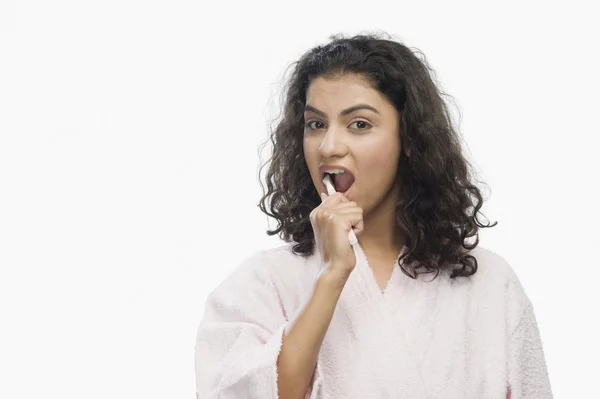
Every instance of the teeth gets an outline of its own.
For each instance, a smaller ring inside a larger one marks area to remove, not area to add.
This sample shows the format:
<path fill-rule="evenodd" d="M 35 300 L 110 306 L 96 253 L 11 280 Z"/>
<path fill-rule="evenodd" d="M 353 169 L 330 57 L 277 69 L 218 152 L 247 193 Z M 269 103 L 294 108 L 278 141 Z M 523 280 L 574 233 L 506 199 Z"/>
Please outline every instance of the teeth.
<path fill-rule="evenodd" d="M 340 174 L 345 173 L 345 171 L 341 169 L 330 169 L 332 170 L 328 170 L 324 173 L 333 174 Z"/>

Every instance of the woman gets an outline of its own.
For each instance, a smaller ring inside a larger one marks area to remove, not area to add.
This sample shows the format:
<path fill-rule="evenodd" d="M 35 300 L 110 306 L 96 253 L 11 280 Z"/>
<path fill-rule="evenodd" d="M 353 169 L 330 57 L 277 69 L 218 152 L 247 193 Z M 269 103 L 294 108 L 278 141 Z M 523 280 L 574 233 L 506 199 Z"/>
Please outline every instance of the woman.
<path fill-rule="evenodd" d="M 267 176 L 267 192 L 259 204 L 262 211 L 278 220 L 278 229 L 266 233 L 279 235 L 289 244 L 273 249 L 257 251 L 209 295 L 197 337 L 196 354 L 197 397 L 210 398 L 552 398 L 544 354 L 532 304 L 510 265 L 501 256 L 478 246 L 478 228 L 495 226 L 477 220 L 483 199 L 474 183 L 448 110 L 434 82 L 426 61 L 401 43 L 369 34 L 346 38 L 333 36 L 328 44 L 309 50 L 296 64 L 287 87 L 283 117 L 272 134 L 273 156 Z M 336 192 L 328 195 L 322 179 L 331 173 Z M 360 244 L 352 246 L 347 239 L 352 229 Z"/>

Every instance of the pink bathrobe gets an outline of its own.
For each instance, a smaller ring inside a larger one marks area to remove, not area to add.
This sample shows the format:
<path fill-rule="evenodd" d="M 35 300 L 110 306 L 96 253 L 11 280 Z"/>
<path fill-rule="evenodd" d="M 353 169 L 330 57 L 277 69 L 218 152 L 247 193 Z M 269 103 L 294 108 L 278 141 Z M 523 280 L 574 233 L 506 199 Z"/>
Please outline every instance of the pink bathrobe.
<path fill-rule="evenodd" d="M 432 282 L 433 274 L 420 275 L 418 280 L 410 279 L 396 265 L 384 293 L 379 288 L 361 246 L 354 246 L 357 263 L 342 292 L 320 350 L 306 399 L 333 398 L 382 399 L 386 398 L 513 399 L 553 398 L 542 344 L 532 304 L 511 266 L 499 255 L 480 247 L 470 252 L 478 261 L 478 271 L 472 277 L 449 279 L 449 272 L 442 272 Z M 198 332 L 195 350 L 196 394 L 199 399 L 274 399 L 278 397 L 276 361 L 281 347 L 282 337 L 291 327 L 310 297 L 320 269 L 319 251 L 306 259 L 291 253 L 293 242 L 276 248 L 258 251 L 245 259 L 229 277 L 210 293 Z"/>

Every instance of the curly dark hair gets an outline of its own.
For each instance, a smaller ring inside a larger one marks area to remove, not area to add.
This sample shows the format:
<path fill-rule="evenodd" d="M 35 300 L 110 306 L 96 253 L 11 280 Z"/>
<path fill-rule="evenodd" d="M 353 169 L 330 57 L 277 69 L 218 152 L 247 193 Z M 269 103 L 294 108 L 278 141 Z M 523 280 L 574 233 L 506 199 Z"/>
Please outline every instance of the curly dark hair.
<path fill-rule="evenodd" d="M 492 227 L 498 224 L 482 224 L 477 217 L 483 203 L 481 192 L 473 182 L 472 166 L 463 155 L 460 139 L 446 104 L 432 77 L 435 73 L 420 50 L 407 47 L 398 40 L 390 40 L 388 35 L 371 33 L 345 38 L 340 34 L 329 36 L 330 42 L 310 50 L 290 66 L 296 65 L 282 92 L 283 116 L 262 146 L 270 139 L 273 146 L 271 161 L 266 178 L 267 190 L 265 194 L 260 174 L 268 162 L 259 167 L 259 179 L 264 195 L 257 205 L 267 215 L 277 219 L 277 229 L 266 231 L 269 236 L 277 234 L 286 242 L 294 241 L 293 253 L 304 257 L 314 254 L 314 234 L 309 217 L 311 211 L 322 202 L 313 184 L 303 153 L 304 110 L 307 88 L 317 76 L 330 77 L 350 73 L 364 77 L 393 104 L 401 115 L 399 130 L 405 153 L 401 154 L 397 170 L 397 178 L 401 180 L 400 199 L 396 206 L 396 222 L 405 233 L 407 249 L 397 262 L 407 276 L 417 279 L 417 269 L 424 267 L 427 273 L 436 272 L 435 279 L 442 268 L 452 271 L 450 278 L 472 276 L 477 270 L 477 259 L 468 253 L 479 244 L 478 228 Z M 475 237 L 474 242 L 467 242 L 470 237 Z"/>

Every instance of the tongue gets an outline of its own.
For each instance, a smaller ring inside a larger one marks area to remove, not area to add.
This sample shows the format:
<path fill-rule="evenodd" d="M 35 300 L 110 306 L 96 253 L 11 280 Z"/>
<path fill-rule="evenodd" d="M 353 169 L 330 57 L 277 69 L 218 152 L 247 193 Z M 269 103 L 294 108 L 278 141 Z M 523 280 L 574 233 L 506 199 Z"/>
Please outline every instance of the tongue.
<path fill-rule="evenodd" d="M 347 173 L 344 173 L 340 174 L 334 175 L 334 185 L 336 192 L 345 193 L 343 192 L 347 191 L 354 182 L 354 178 L 351 174 Z"/>

